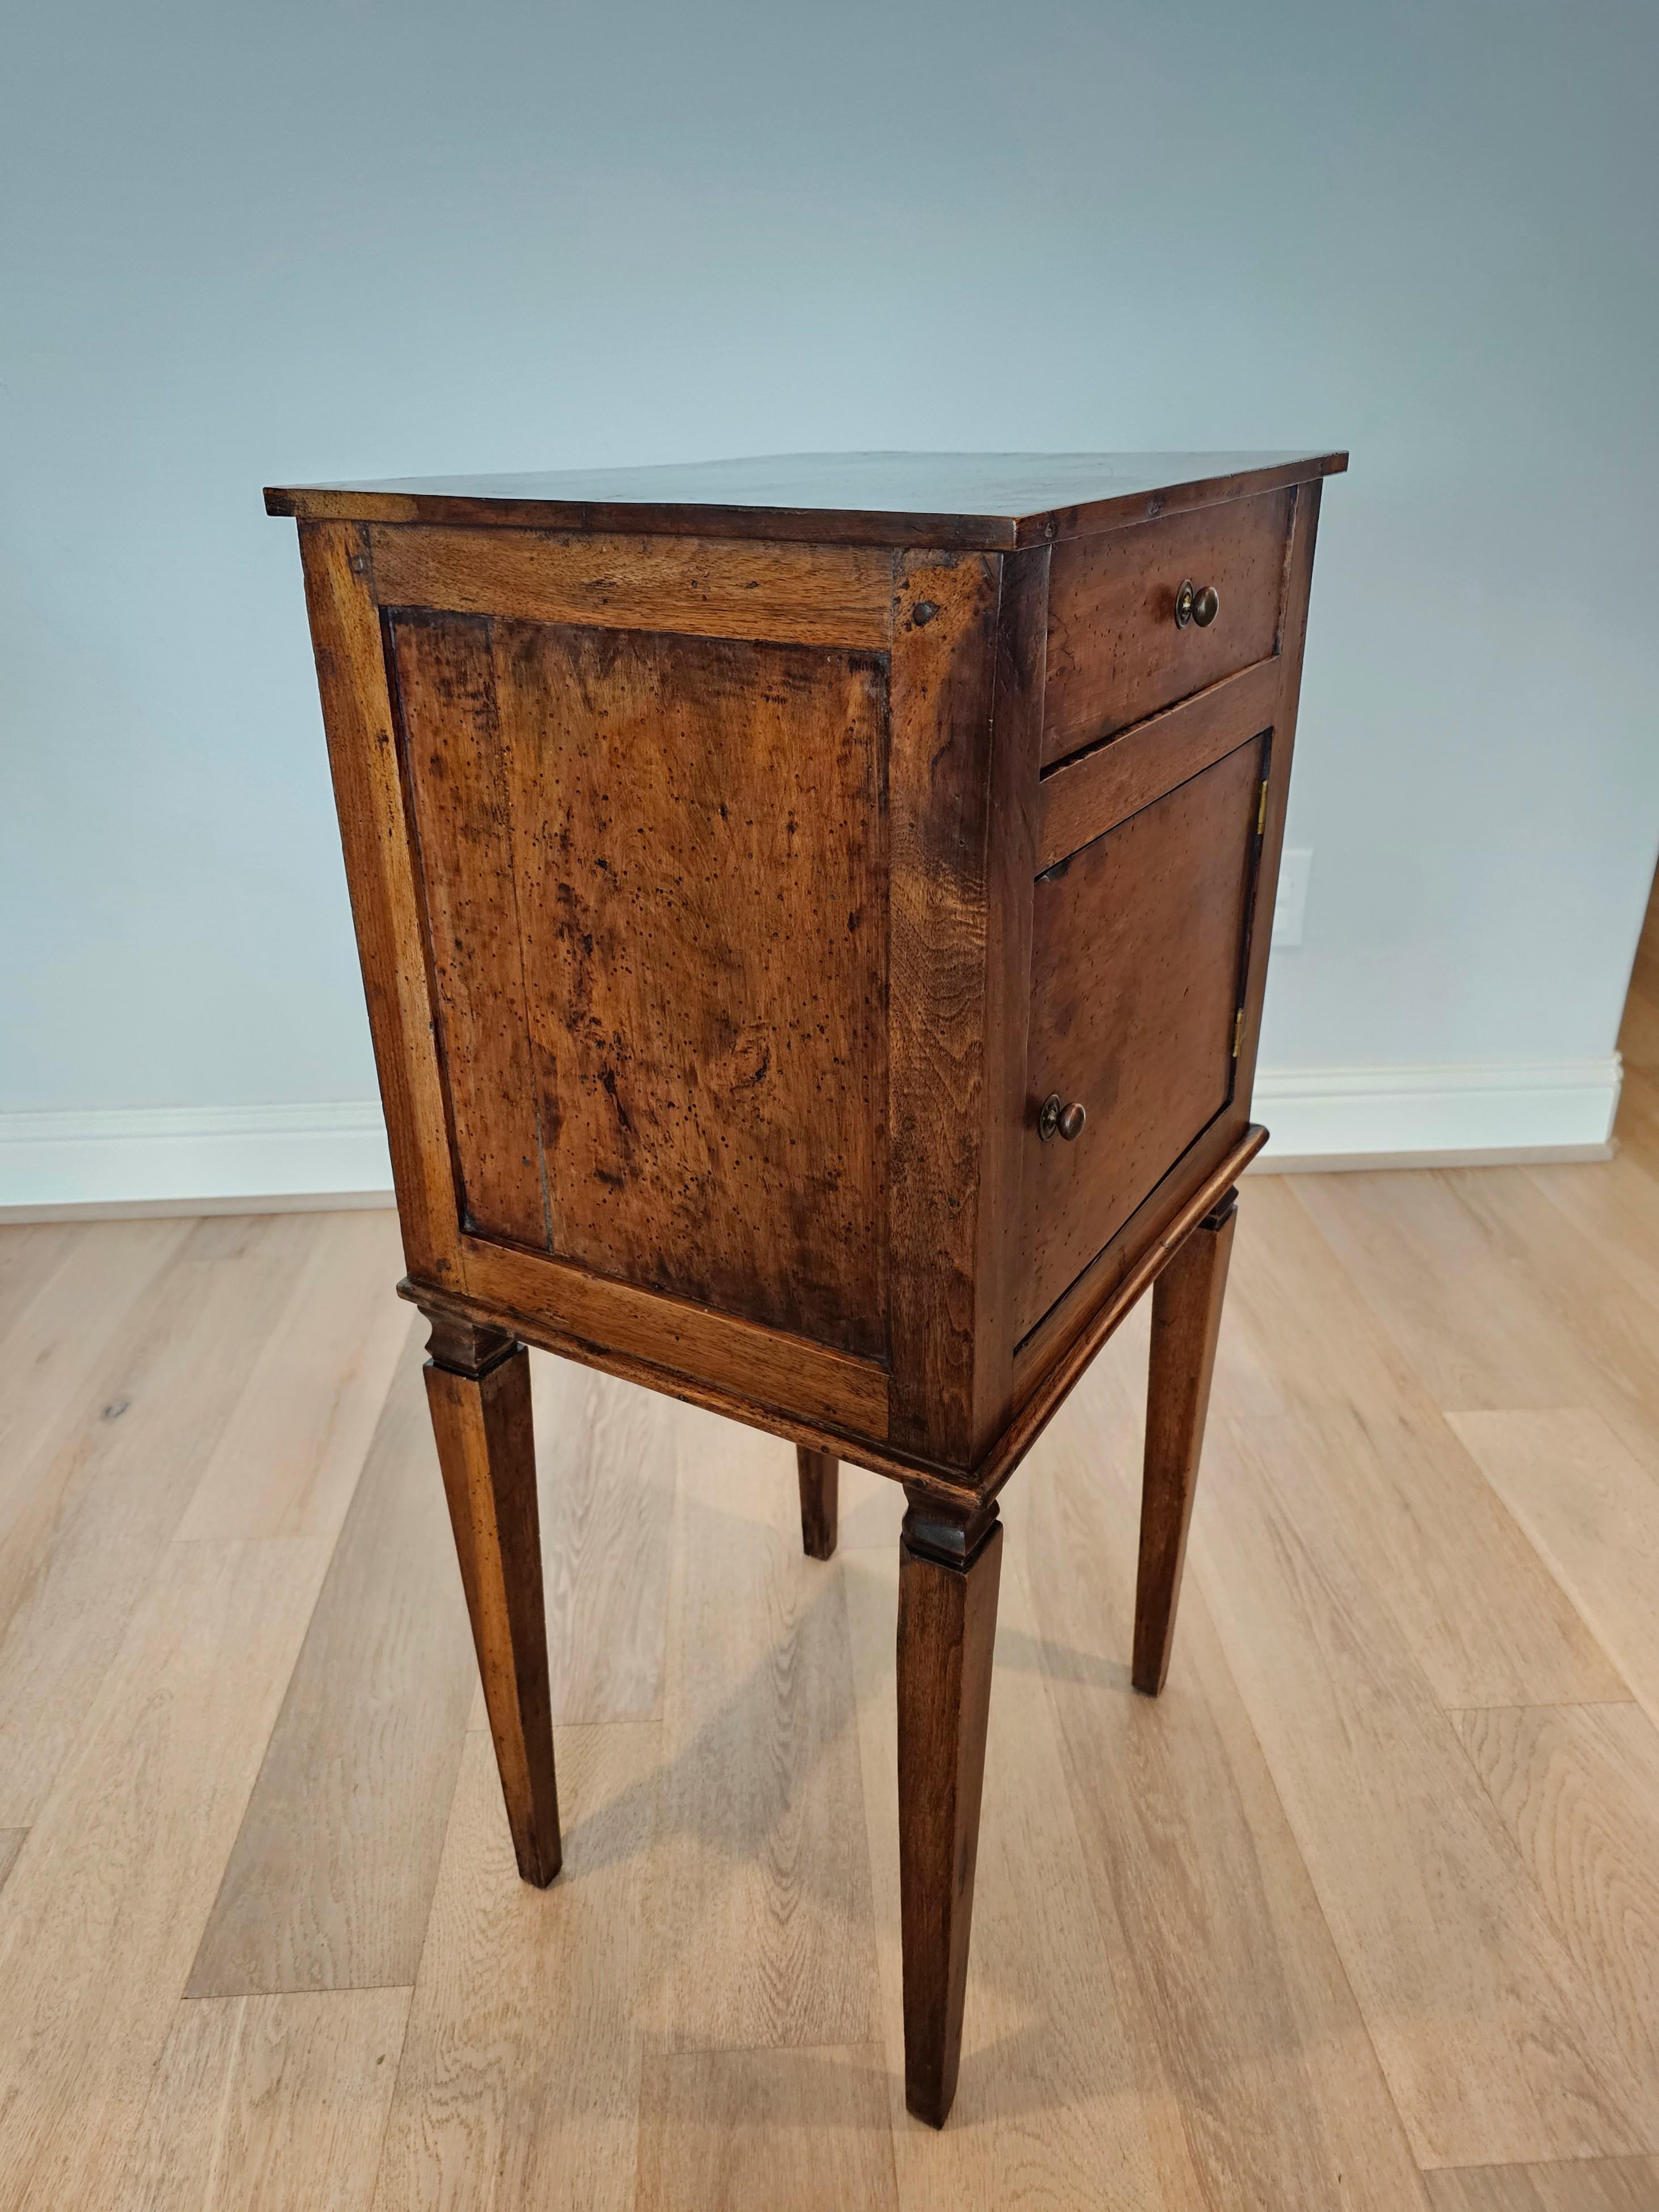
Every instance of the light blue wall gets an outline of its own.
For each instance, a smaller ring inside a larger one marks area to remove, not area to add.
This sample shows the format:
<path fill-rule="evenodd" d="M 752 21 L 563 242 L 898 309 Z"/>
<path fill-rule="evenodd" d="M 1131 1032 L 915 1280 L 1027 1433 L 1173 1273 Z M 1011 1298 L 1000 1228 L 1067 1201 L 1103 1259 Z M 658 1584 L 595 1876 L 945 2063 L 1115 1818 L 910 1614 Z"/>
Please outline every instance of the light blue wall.
<path fill-rule="evenodd" d="M 1275 961 L 1266 1060 L 1295 1064 L 1539 1060 L 1608 1051 L 1659 832 L 1655 262 L 1659 13 L 1647 4 L 1148 4 L 660 5 L 154 4 L 11 9 L 0 89 L 3 818 L 0 1109 L 363 1098 L 374 1086 L 327 786 L 291 527 L 262 517 L 264 481 L 650 460 L 815 447 L 1109 447 L 1352 446 L 1354 471 L 1327 493 L 1291 837 L 1317 851 L 1304 947 Z"/>

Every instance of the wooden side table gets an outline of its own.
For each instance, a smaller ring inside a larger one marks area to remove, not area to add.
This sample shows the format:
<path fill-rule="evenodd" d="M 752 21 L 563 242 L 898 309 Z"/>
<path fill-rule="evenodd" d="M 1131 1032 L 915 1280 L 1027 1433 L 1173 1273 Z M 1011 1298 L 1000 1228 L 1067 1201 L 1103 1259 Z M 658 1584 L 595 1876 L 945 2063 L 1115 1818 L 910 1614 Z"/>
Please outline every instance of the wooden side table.
<path fill-rule="evenodd" d="M 1249 1115 L 1322 481 L 1345 456 L 824 456 L 555 476 L 288 489 L 266 494 L 269 511 L 297 517 L 327 735 L 413 1299 L 430 1322 L 429 1399 L 514 1841 L 524 1878 L 545 1885 L 561 1863 L 526 1354 L 531 1344 L 726 1413 L 795 1442 L 806 1551 L 832 1553 L 842 1457 L 903 1484 L 897 1682 L 907 2085 L 911 2112 L 942 2124 L 957 2078 L 1000 1567 L 999 1491 L 1107 1335 L 1150 1285 L 1154 1307 L 1133 1682 L 1154 1694 L 1164 1679 L 1227 1267 L 1237 1176 L 1266 1137 Z"/>

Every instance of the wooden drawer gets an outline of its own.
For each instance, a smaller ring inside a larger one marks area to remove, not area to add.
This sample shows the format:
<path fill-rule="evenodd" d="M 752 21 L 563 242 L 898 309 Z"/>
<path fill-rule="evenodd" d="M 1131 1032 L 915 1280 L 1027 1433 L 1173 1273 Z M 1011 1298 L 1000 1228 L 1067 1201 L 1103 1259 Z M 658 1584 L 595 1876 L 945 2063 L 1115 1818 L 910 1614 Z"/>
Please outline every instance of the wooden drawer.
<path fill-rule="evenodd" d="M 1052 556 L 1042 761 L 1057 761 L 1276 653 L 1280 617 L 1285 559 L 1294 493 L 1285 490 L 1196 510 L 1113 534 L 1067 540 L 1055 545 Z M 1176 600 L 1183 581 L 1215 589 L 1220 605 L 1212 623 L 1177 625 Z"/>
<path fill-rule="evenodd" d="M 1251 896 L 1260 848 L 1259 815 L 1269 738 L 1255 737 L 1139 811 L 1036 881 L 1025 1151 L 1022 1182 L 1022 1252 L 1017 1331 L 1022 1337 L 1040 1320 L 1232 1097 L 1236 1021 L 1243 997 Z M 1073 1141 L 1036 1133 L 1044 1098 L 1083 1103 L 1087 1121 Z"/>

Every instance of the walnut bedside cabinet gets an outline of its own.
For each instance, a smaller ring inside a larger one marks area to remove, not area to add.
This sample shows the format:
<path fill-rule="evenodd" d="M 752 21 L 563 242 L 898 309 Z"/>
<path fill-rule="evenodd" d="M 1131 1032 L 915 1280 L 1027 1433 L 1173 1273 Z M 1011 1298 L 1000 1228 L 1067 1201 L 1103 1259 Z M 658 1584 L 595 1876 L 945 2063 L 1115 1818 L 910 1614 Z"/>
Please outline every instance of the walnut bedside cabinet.
<path fill-rule="evenodd" d="M 542 1886 L 561 1864 L 526 1344 L 723 1412 L 795 1443 L 806 1551 L 831 1554 L 842 1457 L 903 1484 L 896 1680 L 907 2101 L 942 2124 L 957 2082 L 1000 1565 L 999 1492 L 1101 1344 L 1149 1285 L 1155 1298 L 1133 1680 L 1155 1694 L 1166 1668 L 1231 1237 L 1235 1178 L 1266 1139 L 1249 1110 L 1322 483 L 1344 455 L 980 456 L 872 454 L 270 491 L 269 511 L 298 518 L 311 627 L 409 1273 L 402 1287 L 430 1322 L 429 1401 L 519 1868 Z"/>

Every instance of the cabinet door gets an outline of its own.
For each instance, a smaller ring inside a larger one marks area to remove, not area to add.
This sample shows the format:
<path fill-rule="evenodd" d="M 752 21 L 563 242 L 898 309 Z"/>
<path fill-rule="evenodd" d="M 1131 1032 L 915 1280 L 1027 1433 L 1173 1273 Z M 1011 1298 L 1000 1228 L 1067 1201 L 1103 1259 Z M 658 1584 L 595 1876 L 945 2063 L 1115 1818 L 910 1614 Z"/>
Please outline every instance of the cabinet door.
<path fill-rule="evenodd" d="M 1251 897 L 1260 848 L 1258 821 L 1269 738 L 1254 738 L 1110 830 L 1036 881 L 1018 1333 L 1023 1336 L 1041 1319 L 1233 1097 L 1236 1020 L 1243 1001 Z M 1043 1101 L 1049 1097 L 1085 1108 L 1085 1122 L 1073 1139 L 1038 1134 Z"/>

